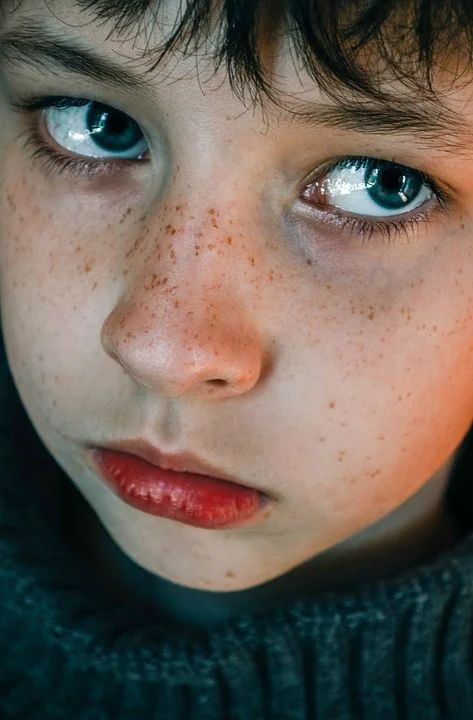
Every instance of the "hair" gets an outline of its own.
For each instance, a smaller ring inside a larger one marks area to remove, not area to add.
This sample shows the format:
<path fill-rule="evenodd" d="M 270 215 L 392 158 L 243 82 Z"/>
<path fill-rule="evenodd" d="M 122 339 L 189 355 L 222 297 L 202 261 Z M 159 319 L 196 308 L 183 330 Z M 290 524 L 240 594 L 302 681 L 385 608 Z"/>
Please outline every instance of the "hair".
<path fill-rule="evenodd" d="M 260 49 L 261 33 L 282 26 L 289 37 L 293 58 L 329 97 L 335 97 L 340 91 L 380 99 L 386 96 L 386 80 L 400 82 L 413 92 L 434 93 L 433 77 L 453 59 L 457 62 L 455 80 L 472 66 L 473 46 L 473 3 L 469 0 L 181 0 L 174 26 L 161 43 L 153 48 L 147 46 L 145 54 L 153 63 L 151 71 L 172 51 L 196 52 L 211 30 L 216 31 L 217 40 L 213 46 L 216 69 L 225 64 L 232 89 L 241 96 L 248 90 L 255 100 L 265 95 L 274 99 L 274 86 L 264 66 Z M 113 22 L 113 33 L 119 37 L 131 32 L 138 33 L 149 28 L 149 23 L 158 22 L 158 13 L 167 0 L 73 0 L 81 10 L 92 13 L 96 21 Z M 24 0 L 9 0 L 17 6 Z"/>

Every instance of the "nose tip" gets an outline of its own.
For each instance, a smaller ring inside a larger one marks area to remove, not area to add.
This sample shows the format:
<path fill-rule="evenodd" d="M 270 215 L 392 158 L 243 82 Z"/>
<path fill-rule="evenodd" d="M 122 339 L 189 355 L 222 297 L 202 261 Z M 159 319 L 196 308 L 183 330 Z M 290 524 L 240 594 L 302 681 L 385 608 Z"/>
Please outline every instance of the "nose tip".
<path fill-rule="evenodd" d="M 181 317 L 163 318 L 151 327 L 140 322 L 135 312 L 129 310 L 122 318 L 117 308 L 107 319 L 102 328 L 101 337 L 102 345 L 106 353 L 119 364 L 138 386 L 147 390 L 170 398 L 188 395 L 217 399 L 222 399 L 248 392 L 257 384 L 263 369 L 263 347 L 254 326 L 250 322 L 231 323 L 212 321 L 212 329 L 208 323 L 202 322 L 199 331 L 183 326 Z"/>

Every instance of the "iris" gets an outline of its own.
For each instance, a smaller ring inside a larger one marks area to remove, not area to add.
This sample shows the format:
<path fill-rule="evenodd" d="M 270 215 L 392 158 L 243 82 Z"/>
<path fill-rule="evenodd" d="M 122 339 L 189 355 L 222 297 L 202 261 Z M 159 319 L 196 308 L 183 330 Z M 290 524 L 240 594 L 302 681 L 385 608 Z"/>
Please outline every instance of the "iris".
<path fill-rule="evenodd" d="M 96 102 L 92 102 L 87 114 L 86 124 L 95 143 L 102 149 L 111 152 L 123 152 L 129 150 L 142 140 L 143 136 L 142 132 L 138 124 L 131 118 L 125 114 L 108 106 Z"/>
<path fill-rule="evenodd" d="M 377 162 L 376 164 L 371 163 L 366 167 L 365 179 L 366 189 L 373 201 L 381 207 L 388 209 L 401 209 L 411 203 L 419 193 L 423 184 L 421 174 L 404 166 L 389 163 L 385 164 Z"/>

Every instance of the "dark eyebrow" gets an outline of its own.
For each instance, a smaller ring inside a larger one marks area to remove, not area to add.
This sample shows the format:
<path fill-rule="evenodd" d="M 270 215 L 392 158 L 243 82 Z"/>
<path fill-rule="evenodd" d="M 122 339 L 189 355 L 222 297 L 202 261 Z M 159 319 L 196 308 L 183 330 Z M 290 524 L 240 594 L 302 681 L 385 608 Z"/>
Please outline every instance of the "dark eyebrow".
<path fill-rule="evenodd" d="M 443 152 L 465 152 L 471 148 L 472 127 L 458 114 L 451 109 L 442 106 L 439 99 L 419 101 L 415 104 L 401 97 L 386 97 L 381 100 L 377 99 L 341 99 L 333 105 L 308 101 L 292 104 L 290 112 L 284 112 L 283 116 L 286 121 L 298 125 L 309 125 L 328 126 L 335 129 L 349 130 L 362 133 L 404 135 L 417 138 L 427 146 Z"/>
<path fill-rule="evenodd" d="M 110 85 L 135 89 L 138 84 L 148 86 L 147 81 L 143 79 L 143 74 L 126 69 L 112 60 L 102 58 L 77 39 L 62 40 L 55 34 L 37 24 L 29 21 L 27 26 L 17 28 L 0 36 L 0 63 L 19 62 L 52 70 L 60 70 L 85 76 L 95 81 L 104 82 Z"/>
<path fill-rule="evenodd" d="M 363 133 L 407 135 L 416 137 L 427 146 L 439 151 L 460 153 L 471 149 L 472 128 L 454 110 L 442 106 L 438 99 L 415 103 L 399 97 L 357 100 L 341 97 L 334 105 L 315 102 L 287 102 L 280 118 L 289 123 L 308 126 L 324 126 Z M 121 88 L 125 87 L 136 92 L 137 88 L 155 93 L 154 84 L 146 79 L 146 71 L 136 72 L 126 68 L 110 59 L 104 59 L 77 39 L 61 39 L 39 23 L 29 19 L 28 23 L 0 36 L 0 63 L 19 62 L 55 71 L 60 70 L 81 75 L 96 81 Z"/>

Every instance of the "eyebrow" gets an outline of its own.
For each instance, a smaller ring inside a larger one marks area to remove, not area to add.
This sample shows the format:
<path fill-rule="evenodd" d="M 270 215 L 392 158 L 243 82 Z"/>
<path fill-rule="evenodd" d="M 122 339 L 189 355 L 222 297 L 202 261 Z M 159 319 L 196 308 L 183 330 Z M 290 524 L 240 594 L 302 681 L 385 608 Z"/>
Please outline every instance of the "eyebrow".
<path fill-rule="evenodd" d="M 392 98 L 355 100 L 342 98 L 332 105 L 319 102 L 305 101 L 292 103 L 289 111 L 285 105 L 278 117 L 291 124 L 306 126 L 328 126 L 335 129 L 350 130 L 362 133 L 407 135 L 417 137 L 427 145 L 441 152 L 462 152 L 471 144 L 472 129 L 465 120 L 451 109 L 442 108 L 438 100 L 415 105 L 402 98 Z M 78 74 L 97 82 L 120 88 L 127 88 L 136 92 L 137 88 L 151 93 L 155 92 L 155 84 L 146 78 L 146 71 L 139 72 L 128 69 L 110 59 L 101 57 L 77 39 L 61 39 L 39 23 L 31 20 L 26 24 L 0 36 L 0 64 L 17 62 L 50 70 Z"/>
<path fill-rule="evenodd" d="M 134 72 L 111 60 L 102 58 L 77 39 L 62 40 L 47 29 L 29 20 L 28 26 L 20 27 L 0 36 L 0 63 L 18 62 L 54 71 L 58 70 L 79 74 L 92 80 L 118 87 L 137 88 L 137 83 L 151 90 L 152 84 L 144 79 L 142 73 Z"/>

